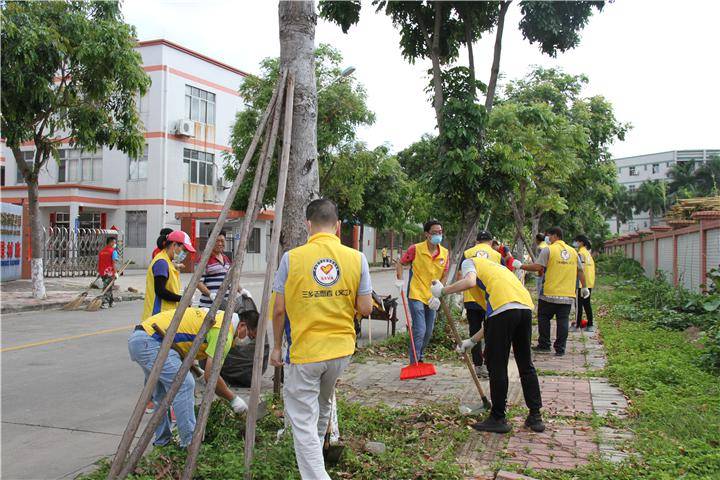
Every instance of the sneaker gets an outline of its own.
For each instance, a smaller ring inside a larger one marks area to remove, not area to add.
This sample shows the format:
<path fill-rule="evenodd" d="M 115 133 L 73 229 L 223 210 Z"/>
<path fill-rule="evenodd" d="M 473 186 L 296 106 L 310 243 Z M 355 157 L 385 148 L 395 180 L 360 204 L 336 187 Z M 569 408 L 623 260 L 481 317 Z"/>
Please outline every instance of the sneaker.
<path fill-rule="evenodd" d="M 511 431 L 511 426 L 505 418 L 498 419 L 490 415 L 483 421 L 473 424 L 472 427 L 476 430 L 484 432 L 489 432 L 505 434 Z"/>
<path fill-rule="evenodd" d="M 595 330 L 594 326 L 589 326 L 586 328 L 586 332 L 590 333 L 595 331 Z"/>
<path fill-rule="evenodd" d="M 526 419 L 524 423 L 525 427 L 529 428 L 533 431 L 539 433 L 545 431 L 545 426 L 542 420 L 541 414 L 539 412 L 535 413 L 530 413 Z"/>
<path fill-rule="evenodd" d="M 532 350 L 539 353 L 548 353 L 551 351 L 550 347 L 542 347 L 538 345 L 532 347 Z"/>
<path fill-rule="evenodd" d="M 475 366 L 475 372 L 478 377 L 484 379 L 489 378 L 489 374 L 486 367 L 483 365 L 479 365 L 481 366 Z"/>
<path fill-rule="evenodd" d="M 556 351 L 554 356 L 561 357 L 565 355 L 565 352 L 563 351 Z"/>
<path fill-rule="evenodd" d="M 109 308 L 107 304 L 102 304 L 101 307 L 101 309 L 107 309 Z"/>

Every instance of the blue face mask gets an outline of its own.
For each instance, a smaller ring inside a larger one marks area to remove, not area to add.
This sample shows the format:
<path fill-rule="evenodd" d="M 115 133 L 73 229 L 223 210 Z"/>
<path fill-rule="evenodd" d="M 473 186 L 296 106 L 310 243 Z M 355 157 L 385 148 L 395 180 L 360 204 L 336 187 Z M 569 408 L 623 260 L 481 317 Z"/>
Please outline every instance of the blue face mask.
<path fill-rule="evenodd" d="M 580 245 L 579 242 L 576 241 L 572 243 L 572 246 L 575 248 L 579 248 Z"/>
<path fill-rule="evenodd" d="M 430 236 L 430 243 L 437 245 L 441 243 L 443 238 L 444 237 L 440 234 L 435 234 Z"/>
<path fill-rule="evenodd" d="M 174 260 L 179 263 L 180 263 L 186 258 L 187 254 L 188 253 L 184 250 L 177 254 L 176 253 Z"/>
<path fill-rule="evenodd" d="M 545 236 L 544 239 L 544 240 L 546 243 L 550 243 L 550 238 L 549 236 Z"/>

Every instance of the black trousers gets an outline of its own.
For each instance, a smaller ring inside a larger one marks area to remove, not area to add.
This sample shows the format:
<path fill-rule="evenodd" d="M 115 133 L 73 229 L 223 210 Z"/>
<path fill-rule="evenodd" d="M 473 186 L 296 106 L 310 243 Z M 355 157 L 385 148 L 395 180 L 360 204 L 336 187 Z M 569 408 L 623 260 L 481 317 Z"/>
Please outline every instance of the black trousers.
<path fill-rule="evenodd" d="M 385 267 L 390 267 L 390 264 L 389 257 L 383 257 L 382 262 L 382 266 Z"/>
<path fill-rule="evenodd" d="M 471 337 L 477 333 L 481 329 L 486 316 L 486 311 L 477 305 L 479 304 L 473 303 L 465 302 L 467 317 L 469 328 L 469 333 Z M 472 348 L 471 353 L 474 366 L 483 366 L 483 352 L 482 354 L 483 341 L 481 340 Z"/>
<path fill-rule="evenodd" d="M 582 316 L 582 312 L 584 308 L 588 321 L 587 326 L 593 326 L 593 314 L 591 302 L 592 288 L 589 288 L 590 296 L 587 298 L 582 298 L 580 294 L 580 289 L 578 289 L 577 296 L 577 308 L 576 327 L 580 328 L 581 324 Z"/>
<path fill-rule="evenodd" d="M 492 407 L 491 414 L 496 418 L 504 418 L 505 414 L 508 385 L 508 378 L 507 369 L 509 358 L 511 345 L 519 372 L 525 403 L 531 412 L 538 412 L 542 405 L 539 382 L 531 356 L 532 310 L 511 309 L 487 318 L 485 322 L 486 353 L 485 358 L 489 374 L 489 378 Z"/>
<path fill-rule="evenodd" d="M 561 304 L 548 302 L 544 300 L 539 300 L 538 311 L 538 327 L 539 335 L 538 346 L 546 349 L 550 349 L 551 319 L 556 316 L 557 326 L 557 335 L 554 344 L 555 351 L 561 353 L 565 352 L 569 326 L 569 316 L 571 308 L 571 304 Z"/>

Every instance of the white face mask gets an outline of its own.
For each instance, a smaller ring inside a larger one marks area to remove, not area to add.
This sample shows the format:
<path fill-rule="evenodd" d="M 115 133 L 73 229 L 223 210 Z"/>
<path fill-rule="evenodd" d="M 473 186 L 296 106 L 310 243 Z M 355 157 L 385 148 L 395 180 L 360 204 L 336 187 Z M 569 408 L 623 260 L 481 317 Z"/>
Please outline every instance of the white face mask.
<path fill-rule="evenodd" d="M 579 242 L 576 241 L 572 243 L 573 247 L 575 248 L 579 248 L 580 246 Z"/>
<path fill-rule="evenodd" d="M 175 262 L 180 263 L 186 258 L 187 254 L 188 253 L 184 250 L 181 250 L 180 252 L 175 255 L 174 260 Z"/>
<path fill-rule="evenodd" d="M 544 240 L 546 243 L 550 243 L 550 238 L 549 236 L 545 236 L 544 239 Z"/>

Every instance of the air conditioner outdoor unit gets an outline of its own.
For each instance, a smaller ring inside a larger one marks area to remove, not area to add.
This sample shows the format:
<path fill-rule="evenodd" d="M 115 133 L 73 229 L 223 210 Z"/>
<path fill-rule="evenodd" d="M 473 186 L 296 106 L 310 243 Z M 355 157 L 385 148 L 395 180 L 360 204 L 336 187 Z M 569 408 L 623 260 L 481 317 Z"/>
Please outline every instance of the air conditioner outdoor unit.
<path fill-rule="evenodd" d="M 194 137 L 194 122 L 191 120 L 182 119 L 178 120 L 175 126 L 175 133 L 179 135 L 190 137 Z"/>

